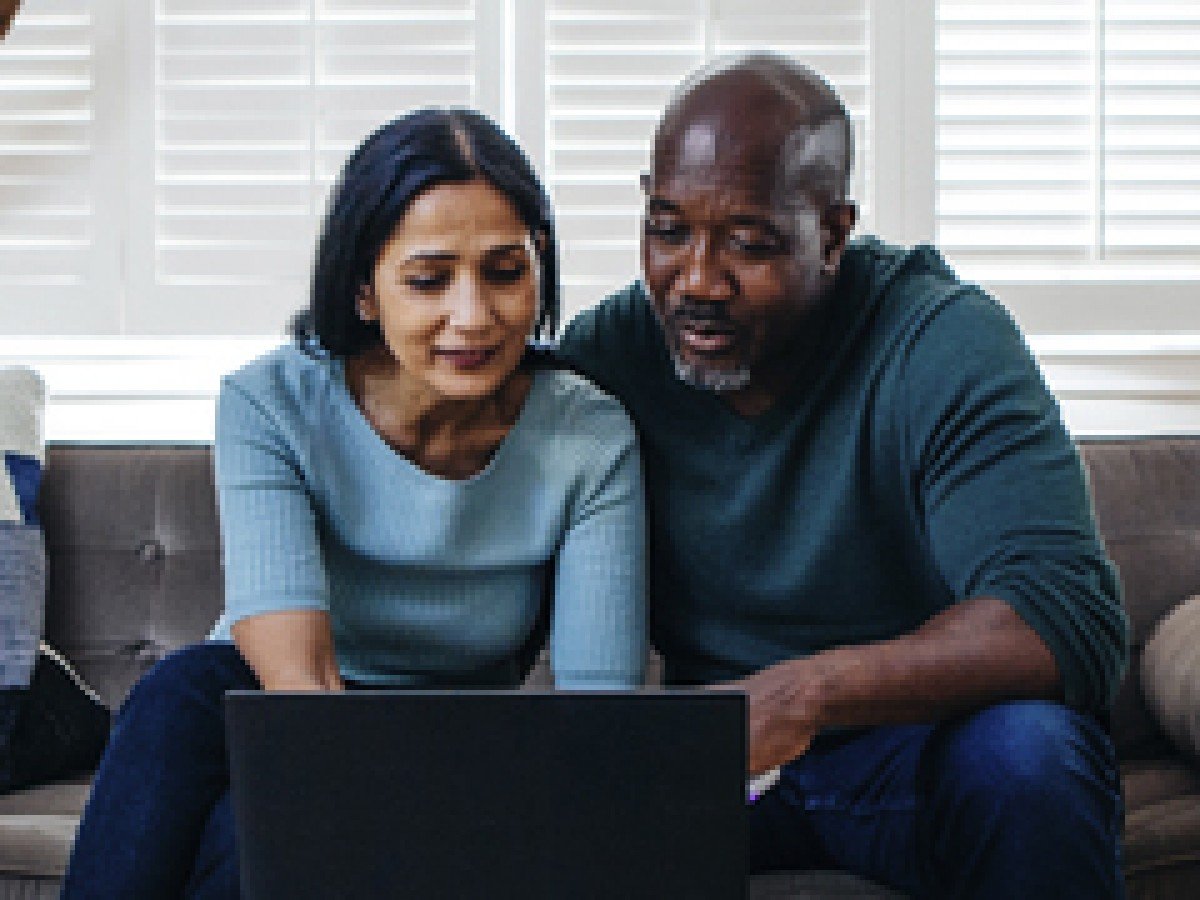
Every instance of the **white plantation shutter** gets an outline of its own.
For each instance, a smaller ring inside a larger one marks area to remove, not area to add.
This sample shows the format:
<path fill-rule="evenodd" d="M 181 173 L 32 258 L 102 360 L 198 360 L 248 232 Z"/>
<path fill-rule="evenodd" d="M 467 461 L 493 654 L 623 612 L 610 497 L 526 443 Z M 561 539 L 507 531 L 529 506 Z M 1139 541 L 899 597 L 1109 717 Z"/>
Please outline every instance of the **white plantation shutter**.
<path fill-rule="evenodd" d="M 52 332 L 105 333 L 119 328 L 117 259 L 122 212 L 115 210 L 116 229 L 111 228 L 114 197 L 118 199 L 115 142 L 99 121 L 118 112 L 111 96 L 98 93 L 97 80 L 119 50 L 110 25 L 97 16 L 89 0 L 27 0 L 7 39 L 0 43 L 0 331 L 11 333 Z"/>
<path fill-rule="evenodd" d="M 1159 266 L 1193 278 L 1200 276 L 1200 1 L 1152 2 L 1145 0 L 1106 0 L 1104 7 L 1103 232 L 1101 236 L 1106 258 L 1116 262 L 1141 264 L 1153 259 Z"/>
<path fill-rule="evenodd" d="M 279 332 L 289 314 L 304 302 L 317 230 L 328 190 L 350 150 L 371 130 L 418 105 L 475 105 L 477 20 L 471 0 L 158 0 L 146 26 L 152 30 L 152 90 L 143 97 L 153 112 L 142 117 L 147 155 L 136 218 L 138 261 L 131 275 L 128 326 L 131 331 L 153 334 L 259 334 Z"/>
<path fill-rule="evenodd" d="M 999 3 L 988 0 L 940 0 L 937 7 L 936 230 L 938 243 L 949 258 L 982 278 L 1052 280 L 1074 276 L 1200 277 L 1200 74 L 1200 3 L 1128 0 L 1050 0 Z"/>
<path fill-rule="evenodd" d="M 767 49 L 804 61 L 831 78 L 853 113 L 858 137 L 854 192 L 867 230 L 903 243 L 934 239 L 963 274 L 980 280 L 1008 305 L 1048 362 L 1048 375 L 1077 431 L 1200 430 L 1200 43 L 1200 0 L 514 0 L 24 0 L 9 37 L 0 43 L 0 361 L 37 365 L 50 387 L 50 438 L 193 439 L 210 435 L 212 395 L 220 373 L 277 340 L 289 315 L 304 302 L 318 224 L 331 181 L 351 148 L 374 127 L 416 105 L 465 103 L 495 116 L 525 147 L 554 194 L 562 240 L 565 311 L 569 316 L 635 276 L 642 197 L 638 185 L 654 123 L 678 79 L 715 55 Z"/>
<path fill-rule="evenodd" d="M 563 254 L 564 307 L 568 315 L 599 301 L 606 293 L 631 280 L 638 272 L 637 245 L 642 198 L 637 177 L 645 168 L 654 125 L 673 87 L 687 74 L 713 56 L 764 49 L 787 54 L 822 70 L 842 93 L 856 119 L 862 158 L 868 158 L 869 64 L 869 0 L 844 0 L 834 3 L 811 0 L 782 4 L 767 0 L 545 0 L 546 115 L 545 170 L 555 200 Z M 860 181 L 859 198 L 870 205 Z"/>

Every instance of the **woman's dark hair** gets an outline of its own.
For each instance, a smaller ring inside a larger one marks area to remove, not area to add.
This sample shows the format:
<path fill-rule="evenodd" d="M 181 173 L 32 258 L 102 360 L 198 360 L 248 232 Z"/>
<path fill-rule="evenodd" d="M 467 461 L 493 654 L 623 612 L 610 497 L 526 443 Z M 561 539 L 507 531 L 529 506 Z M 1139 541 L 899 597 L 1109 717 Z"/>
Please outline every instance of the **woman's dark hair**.
<path fill-rule="evenodd" d="M 357 313 L 357 297 L 363 284 L 369 284 L 378 256 L 411 203 L 422 192 L 440 183 L 484 180 L 505 195 L 539 244 L 541 295 L 534 337 L 553 338 L 559 323 L 559 291 L 556 242 L 550 199 L 521 148 L 490 119 L 474 110 L 426 108 L 401 116 L 376 130 L 355 151 L 345 165 L 331 196 L 317 247 L 309 303 L 292 321 L 291 333 L 303 345 L 319 344 L 319 349 L 335 357 L 351 357 L 383 341 L 377 322 L 362 322 Z"/>

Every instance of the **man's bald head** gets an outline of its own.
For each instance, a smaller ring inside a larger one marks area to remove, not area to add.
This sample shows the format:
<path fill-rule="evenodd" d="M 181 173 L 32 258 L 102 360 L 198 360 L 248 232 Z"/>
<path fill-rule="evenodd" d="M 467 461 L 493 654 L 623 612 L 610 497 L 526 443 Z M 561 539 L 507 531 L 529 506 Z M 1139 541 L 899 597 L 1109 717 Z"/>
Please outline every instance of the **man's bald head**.
<path fill-rule="evenodd" d="M 674 173 L 678 167 L 708 167 L 717 178 L 722 169 L 739 169 L 752 174 L 757 186 L 784 202 L 794 194 L 816 196 L 825 204 L 843 203 L 849 191 L 853 154 L 852 127 L 845 106 L 830 85 L 810 68 L 776 55 L 759 55 L 717 61 L 697 71 L 679 87 L 668 104 L 654 136 L 652 170 L 655 181 Z"/>

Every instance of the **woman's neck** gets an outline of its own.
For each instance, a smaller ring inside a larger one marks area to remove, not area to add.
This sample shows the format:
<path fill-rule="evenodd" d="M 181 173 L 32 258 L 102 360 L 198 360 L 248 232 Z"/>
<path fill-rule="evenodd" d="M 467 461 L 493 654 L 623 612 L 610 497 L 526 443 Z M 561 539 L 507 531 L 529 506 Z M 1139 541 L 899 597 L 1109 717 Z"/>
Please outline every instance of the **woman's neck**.
<path fill-rule="evenodd" d="M 500 442 L 516 421 L 531 383 L 531 375 L 519 368 L 492 393 L 481 397 L 453 398 L 440 394 L 427 383 L 410 376 L 386 350 L 373 350 L 347 360 L 345 369 L 347 385 L 358 406 L 376 431 L 390 446 L 430 472 L 445 477 L 468 477 L 485 467 Z"/>

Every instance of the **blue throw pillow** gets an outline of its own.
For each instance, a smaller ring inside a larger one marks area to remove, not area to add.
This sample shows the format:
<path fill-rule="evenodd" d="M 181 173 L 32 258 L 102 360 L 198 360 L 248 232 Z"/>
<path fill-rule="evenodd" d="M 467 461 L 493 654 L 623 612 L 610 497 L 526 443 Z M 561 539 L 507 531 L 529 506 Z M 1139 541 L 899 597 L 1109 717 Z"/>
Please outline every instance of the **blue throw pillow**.
<path fill-rule="evenodd" d="M 85 685 L 64 658 L 40 642 L 44 616 L 46 567 L 45 546 L 36 511 L 44 454 L 41 426 L 45 392 L 38 373 L 26 368 L 0 368 L 0 793 L 94 768 L 101 755 L 109 729 L 110 713 Z"/>
<path fill-rule="evenodd" d="M 44 543 L 36 513 L 37 494 L 40 485 L 44 451 L 41 427 L 45 394 L 43 383 L 35 371 L 23 367 L 0 367 L 0 544 L 0 689 L 28 687 L 37 655 L 44 614 L 46 564 Z"/>

